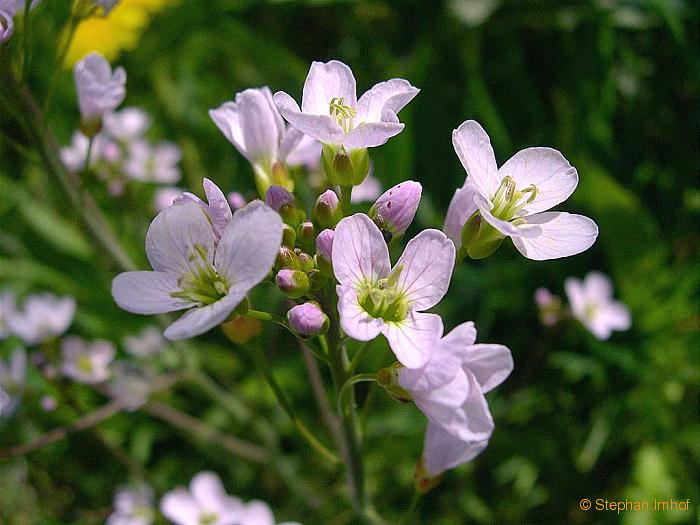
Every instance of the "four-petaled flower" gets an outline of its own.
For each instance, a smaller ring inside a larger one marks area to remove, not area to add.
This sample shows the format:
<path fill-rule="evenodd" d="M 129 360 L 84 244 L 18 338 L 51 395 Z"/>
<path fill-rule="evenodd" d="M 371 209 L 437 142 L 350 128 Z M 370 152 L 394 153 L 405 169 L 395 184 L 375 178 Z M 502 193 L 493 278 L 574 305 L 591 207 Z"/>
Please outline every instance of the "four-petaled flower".
<path fill-rule="evenodd" d="M 572 314 L 578 320 L 598 339 L 605 340 L 609 338 L 613 331 L 624 331 L 629 329 L 631 325 L 631 316 L 629 310 L 624 304 L 613 299 L 613 286 L 611 280 L 600 272 L 594 271 L 587 274 L 583 281 L 572 277 L 567 279 L 564 284 L 565 290 L 569 301 Z"/>
<path fill-rule="evenodd" d="M 525 257 L 535 260 L 544 260 L 570 256 L 588 249 L 594 242 L 598 234 L 598 226 L 590 219 L 581 215 L 546 211 L 565 200 L 572 194 L 578 183 L 578 173 L 556 149 L 538 147 L 527 148 L 518 152 L 499 169 L 487 134 L 477 122 L 471 120 L 465 122 L 453 132 L 453 144 L 458 156 L 468 175 L 464 186 L 455 193 L 447 213 L 444 230 L 457 246 L 476 259 L 491 254 L 506 236 L 511 238 L 515 246 Z M 471 244 L 461 245 L 467 239 Z"/>
<path fill-rule="evenodd" d="M 203 333 L 224 322 L 251 289 L 263 279 L 271 269 L 281 242 L 282 224 L 279 215 L 260 201 L 256 201 L 235 212 L 223 232 L 217 245 L 211 220 L 200 205 L 188 199 L 182 199 L 159 213 L 149 227 L 146 242 L 146 252 L 154 271 L 136 271 L 121 273 L 112 282 L 112 294 L 118 305 L 128 311 L 141 314 L 155 314 L 187 309 L 188 311 L 164 331 L 165 337 L 175 340 L 189 338 Z"/>
<path fill-rule="evenodd" d="M 431 349 L 442 333 L 442 323 L 439 315 L 422 312 L 437 304 L 445 294 L 449 285 L 455 258 L 455 246 L 443 233 L 436 230 L 424 230 L 407 244 L 403 254 L 392 270 L 386 243 L 378 227 L 365 214 L 356 214 L 340 221 L 336 228 L 333 243 L 332 258 L 333 270 L 339 283 L 337 288 L 340 323 L 347 335 L 359 341 L 368 341 L 383 333 L 399 361 L 408 368 L 419 368 L 428 361 Z"/>
<path fill-rule="evenodd" d="M 282 115 L 292 126 L 309 136 L 323 143 L 342 146 L 347 150 L 380 146 L 390 138 L 401 132 L 404 127 L 397 117 L 397 113 L 416 96 L 419 90 L 403 79 L 392 79 L 378 84 L 357 99 L 355 79 L 351 70 L 345 63 L 334 60 L 326 63 L 312 62 L 303 90 L 301 107 L 285 92 L 275 92 L 274 100 Z"/>
<path fill-rule="evenodd" d="M 103 56 L 93 51 L 77 63 L 74 68 L 74 74 L 80 110 L 84 122 L 88 123 L 101 119 L 104 114 L 117 108 L 125 98 L 126 92 L 125 86 L 126 80 L 125 70 L 121 67 L 116 68 L 113 73 L 109 63 Z"/>
<path fill-rule="evenodd" d="M 73 297 L 58 297 L 48 293 L 40 293 L 28 296 L 24 302 L 23 307 L 19 309 L 7 299 L 3 309 L 8 310 L 2 313 L 8 332 L 19 336 L 25 344 L 30 346 L 39 344 L 63 333 L 68 329 L 72 322 L 76 311 L 76 303 Z"/>

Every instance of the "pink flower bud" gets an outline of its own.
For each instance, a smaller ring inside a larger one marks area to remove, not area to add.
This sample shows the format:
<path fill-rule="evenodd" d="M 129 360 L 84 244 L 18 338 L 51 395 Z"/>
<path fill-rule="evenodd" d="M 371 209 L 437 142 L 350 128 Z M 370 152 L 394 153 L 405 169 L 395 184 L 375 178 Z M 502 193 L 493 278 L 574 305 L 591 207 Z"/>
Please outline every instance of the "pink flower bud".
<path fill-rule="evenodd" d="M 334 231 L 330 229 L 326 229 L 321 231 L 316 240 L 316 250 L 317 254 L 323 257 L 329 261 L 333 260 L 332 259 L 332 248 L 334 235 Z"/>
<path fill-rule="evenodd" d="M 302 271 L 286 268 L 279 271 L 276 276 L 276 283 L 278 287 L 287 297 L 295 299 L 304 296 L 310 289 L 310 283 L 307 275 Z"/>
<path fill-rule="evenodd" d="M 314 302 L 308 302 L 297 306 L 289 310 L 287 314 L 287 319 L 290 326 L 294 331 L 302 337 L 307 338 L 323 334 L 328 330 L 329 320 L 318 304 Z"/>
<path fill-rule="evenodd" d="M 339 200 L 335 192 L 329 189 L 319 196 L 313 210 L 313 217 L 320 226 L 324 228 L 333 228 L 343 216 Z"/>
<path fill-rule="evenodd" d="M 294 196 L 284 188 L 280 186 L 272 185 L 267 190 L 265 198 L 265 203 L 279 213 L 283 206 L 289 205 L 294 207 L 295 201 Z"/>
<path fill-rule="evenodd" d="M 370 210 L 369 215 L 381 229 L 389 232 L 394 236 L 398 236 L 403 235 L 411 223 L 416 213 L 420 202 L 422 191 L 422 187 L 419 182 L 409 181 L 405 181 L 391 188 L 381 195 Z"/>
<path fill-rule="evenodd" d="M 241 193 L 237 192 L 230 192 L 228 195 L 228 201 L 232 209 L 236 210 L 241 208 L 246 205 L 246 201 L 244 197 Z"/>

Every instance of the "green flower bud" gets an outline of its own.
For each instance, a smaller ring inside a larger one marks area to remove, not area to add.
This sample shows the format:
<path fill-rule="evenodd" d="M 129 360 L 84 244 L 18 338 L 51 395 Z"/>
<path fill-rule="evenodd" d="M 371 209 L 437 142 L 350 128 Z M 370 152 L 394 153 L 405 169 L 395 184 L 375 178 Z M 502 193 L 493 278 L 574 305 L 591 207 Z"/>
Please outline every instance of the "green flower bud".
<path fill-rule="evenodd" d="M 294 299 L 300 298 L 310 291 L 310 284 L 308 276 L 302 271 L 285 268 L 278 272 L 275 280 L 278 287 L 287 297 Z"/>
<path fill-rule="evenodd" d="M 282 245 L 292 248 L 295 246 L 296 240 L 296 230 L 284 222 L 283 226 L 282 241 Z"/>
<path fill-rule="evenodd" d="M 285 268 L 296 270 L 301 270 L 302 268 L 301 261 L 295 252 L 290 248 L 286 246 L 282 246 L 278 251 L 274 266 L 275 271 L 279 271 Z"/>
<path fill-rule="evenodd" d="M 315 221 L 323 228 L 334 228 L 337 223 L 343 218 L 343 214 L 338 197 L 334 191 L 329 189 L 319 196 L 314 207 L 312 214 Z"/>
<path fill-rule="evenodd" d="M 306 253 L 302 253 L 298 255 L 298 259 L 300 263 L 300 267 L 301 271 L 307 273 L 314 269 L 315 265 L 314 260 L 311 256 Z"/>
<path fill-rule="evenodd" d="M 500 246 L 505 238 L 505 236 L 482 218 L 477 211 L 465 224 L 462 230 L 462 246 L 459 253 L 464 257 L 464 251 L 471 259 L 481 259 L 489 256 L 495 252 Z"/>
<path fill-rule="evenodd" d="M 314 226 L 311 221 L 304 221 L 299 225 L 298 230 L 298 234 L 297 238 L 299 243 L 304 250 L 309 253 L 313 253 L 315 249 L 315 241 L 316 235 Z"/>
<path fill-rule="evenodd" d="M 328 182 L 332 185 L 348 186 L 361 184 L 369 172 L 369 156 L 366 148 L 355 149 L 348 151 L 342 146 L 338 147 L 324 143 L 322 153 L 322 162 Z"/>
<path fill-rule="evenodd" d="M 383 368 L 378 371 L 376 376 L 377 382 L 387 393 L 394 400 L 401 403 L 407 403 L 413 401 L 412 394 L 402 387 L 399 382 L 399 376 L 398 372 L 402 365 L 397 362 L 390 366 Z"/>

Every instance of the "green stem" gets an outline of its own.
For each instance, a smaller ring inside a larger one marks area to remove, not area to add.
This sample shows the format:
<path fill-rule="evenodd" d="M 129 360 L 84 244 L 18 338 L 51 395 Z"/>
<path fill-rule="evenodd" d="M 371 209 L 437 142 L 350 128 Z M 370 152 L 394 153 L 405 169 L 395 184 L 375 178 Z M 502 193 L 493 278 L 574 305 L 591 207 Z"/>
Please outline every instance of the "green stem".
<path fill-rule="evenodd" d="M 351 392 L 354 385 L 361 382 L 376 382 L 376 375 L 372 373 L 364 373 L 355 375 L 347 379 L 339 390 L 337 402 L 338 406 L 338 411 L 343 414 L 347 405 L 345 402 Z"/>
<path fill-rule="evenodd" d="M 363 346 L 357 351 L 351 360 L 348 369 L 348 373 L 353 374 L 368 351 L 371 346 L 372 341 L 365 342 Z"/>
<path fill-rule="evenodd" d="M 309 445 L 332 464 L 338 464 L 339 458 L 322 444 L 304 424 L 297 415 L 295 411 L 284 392 L 275 379 L 271 371 L 270 366 L 260 347 L 257 344 L 250 348 L 249 354 L 259 372 L 262 373 L 276 397 L 282 408 L 290 418 L 294 424 L 296 429 Z"/>
<path fill-rule="evenodd" d="M 83 169 L 83 175 L 87 174 L 90 168 L 90 162 L 91 164 L 93 150 L 95 139 L 95 135 L 92 135 L 89 139 L 87 152 L 86 153 L 86 157 Z"/>
<path fill-rule="evenodd" d="M 405 513 L 398 523 L 398 525 L 408 525 L 411 521 L 420 501 L 421 494 L 414 490 L 411 501 Z"/>
<path fill-rule="evenodd" d="M 351 209 L 351 198 L 353 186 L 340 186 L 340 200 L 341 208 L 345 216 L 349 216 Z"/>
<path fill-rule="evenodd" d="M 192 381 L 213 399 L 223 408 L 228 412 L 231 417 L 240 423 L 245 423 L 250 419 L 251 415 L 250 410 L 238 399 L 229 394 L 220 387 L 209 375 L 202 371 L 198 370 L 190 375 Z"/>

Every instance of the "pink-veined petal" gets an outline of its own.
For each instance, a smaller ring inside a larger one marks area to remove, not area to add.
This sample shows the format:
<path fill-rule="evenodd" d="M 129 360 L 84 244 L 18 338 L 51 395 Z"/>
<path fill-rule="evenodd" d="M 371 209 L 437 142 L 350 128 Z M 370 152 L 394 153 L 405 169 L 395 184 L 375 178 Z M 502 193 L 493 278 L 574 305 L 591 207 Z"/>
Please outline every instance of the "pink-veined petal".
<path fill-rule="evenodd" d="M 171 273 L 147 271 L 132 271 L 119 274 L 112 280 L 112 296 L 119 307 L 130 312 L 140 314 L 154 314 L 170 312 L 184 309 L 193 306 L 192 301 L 174 297 L 171 294 L 182 290 L 178 284 L 178 277 Z"/>
<path fill-rule="evenodd" d="M 498 172 L 499 179 L 509 176 L 515 179 L 517 190 L 526 189 L 531 184 L 536 185 L 538 192 L 534 201 L 525 205 L 522 214 L 529 215 L 547 210 L 564 201 L 572 194 L 578 183 L 578 175 L 576 171 L 558 150 L 542 147 L 532 147 L 521 150 L 512 157 L 502 166 Z"/>
<path fill-rule="evenodd" d="M 196 269 L 196 264 L 202 263 L 199 251 L 194 248 L 197 244 L 200 251 L 205 252 L 206 262 L 212 263 L 214 254 L 214 234 L 210 223 L 201 207 L 190 199 L 182 199 L 160 212 L 152 222 L 148 230 L 145 247 L 148 258 L 155 271 L 173 273 L 179 276 Z"/>
<path fill-rule="evenodd" d="M 427 313 L 411 312 L 406 319 L 400 322 L 385 323 L 382 330 L 393 352 L 401 364 L 408 368 L 420 368 L 426 365 L 430 357 L 431 350 L 438 342 L 443 330 L 442 320 L 439 315 Z"/>
<path fill-rule="evenodd" d="M 282 235 L 282 222 L 280 216 L 273 210 L 260 201 L 253 202 L 236 211 L 223 233 L 216 252 L 215 265 L 217 271 L 228 279 L 231 284 L 242 287 L 247 291 L 260 282 L 268 273 L 271 269 L 281 243 Z"/>
<path fill-rule="evenodd" d="M 453 242 L 457 251 L 461 246 L 461 232 L 468 219 L 477 211 L 477 207 L 474 201 L 476 190 L 473 184 L 468 183 L 461 188 L 457 189 L 453 197 L 450 202 L 443 227 L 443 231 Z"/>
<path fill-rule="evenodd" d="M 277 92 L 274 96 L 274 101 L 283 117 L 295 128 L 307 135 L 322 142 L 328 143 L 341 144 L 346 134 L 343 129 L 334 118 L 329 115 L 320 115 L 303 113 L 299 108 L 297 104 L 287 93 L 281 92 Z"/>
<path fill-rule="evenodd" d="M 433 229 L 425 230 L 409 241 L 402 255 L 396 264 L 395 268 L 402 267 L 396 286 L 398 290 L 402 291 L 414 309 L 420 311 L 430 308 L 439 302 L 445 294 L 449 286 L 455 259 L 455 250 L 454 245 L 442 232 Z"/>
<path fill-rule="evenodd" d="M 358 101 L 357 106 L 357 120 L 361 122 L 380 122 L 385 111 L 389 111 L 396 114 L 404 107 L 418 94 L 420 90 L 411 85 L 407 80 L 397 78 L 375 84 L 375 86 L 363 94 Z"/>
<path fill-rule="evenodd" d="M 531 237 L 513 237 L 513 243 L 521 254 L 532 260 L 547 260 L 570 256 L 583 252 L 592 246 L 598 236 L 598 228 L 594 221 L 584 216 L 560 212 L 544 212 L 527 217 L 528 224 L 541 229 L 539 235 Z"/>
<path fill-rule="evenodd" d="M 164 330 L 164 335 L 167 339 L 174 340 L 180 340 L 187 339 L 206 332 L 224 322 L 231 313 L 243 299 L 248 289 L 244 287 L 237 287 L 234 285 L 229 291 L 228 295 L 217 301 L 206 306 L 192 308 Z"/>
<path fill-rule="evenodd" d="M 390 270 L 390 263 L 388 249 L 385 241 L 378 228 L 366 214 L 355 214 L 340 221 L 336 227 L 333 242 L 332 260 L 333 268 L 336 278 L 341 284 L 354 287 L 365 282 L 375 282 L 379 279 L 387 277 Z"/>
<path fill-rule="evenodd" d="M 353 287 L 339 285 L 336 287 L 338 298 L 338 308 L 341 327 L 346 334 L 356 340 L 361 341 L 368 341 L 374 339 L 381 333 L 384 322 L 382 319 L 377 319 L 372 317 L 359 305 L 357 297 L 357 292 Z"/>
<path fill-rule="evenodd" d="M 343 140 L 343 146 L 348 149 L 376 147 L 385 144 L 389 138 L 393 137 L 399 134 L 405 126 L 403 123 L 395 122 L 378 122 L 374 123 L 361 123 L 351 130 Z"/>
<path fill-rule="evenodd" d="M 445 471 L 467 462 L 473 459 L 481 453 L 488 445 L 488 439 L 473 442 L 460 440 L 441 428 L 440 426 L 433 423 L 429 423 L 426 432 L 424 446 L 423 456 L 426 469 L 431 476 L 435 477 Z"/>
<path fill-rule="evenodd" d="M 209 110 L 210 117 L 228 140 L 235 146 L 238 151 L 250 161 L 247 155 L 240 119 L 240 108 L 235 102 L 229 101 L 224 103 L 218 108 Z"/>
<path fill-rule="evenodd" d="M 225 195 L 217 185 L 207 178 L 203 178 L 203 186 L 208 202 L 208 211 L 210 216 L 215 237 L 218 242 L 222 234 L 232 217 L 232 213 L 231 208 Z"/>
<path fill-rule="evenodd" d="M 302 105 L 302 111 L 307 114 L 322 115 L 330 115 L 330 101 L 335 98 L 342 98 L 344 104 L 356 109 L 357 105 L 355 79 L 351 70 L 347 65 L 339 61 L 333 60 L 326 63 L 318 62 L 312 62 L 310 69 L 303 88 Z"/>
<path fill-rule="evenodd" d="M 494 153 L 489 137 L 480 124 L 472 120 L 468 120 L 453 131 L 452 138 L 454 148 L 464 168 L 467 172 L 468 178 L 475 186 L 480 194 L 488 198 L 492 197 L 501 182 L 498 176 L 498 169 Z"/>

